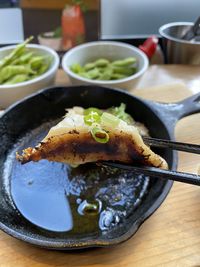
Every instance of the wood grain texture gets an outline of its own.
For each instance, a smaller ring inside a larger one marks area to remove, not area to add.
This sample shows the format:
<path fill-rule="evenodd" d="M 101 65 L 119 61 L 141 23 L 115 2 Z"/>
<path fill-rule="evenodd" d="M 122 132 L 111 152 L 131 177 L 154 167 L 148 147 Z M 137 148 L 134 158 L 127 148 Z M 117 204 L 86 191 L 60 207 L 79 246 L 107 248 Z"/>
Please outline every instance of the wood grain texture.
<path fill-rule="evenodd" d="M 141 227 L 134 237 L 122 244 L 109 249 L 96 249 L 83 251 L 69 252 L 59 252 L 40 249 L 24 243 L 13 238 L 1 232 L 0 235 L 0 267 L 25 267 L 29 266 L 34 267 L 57 266 L 76 267 L 147 267 L 151 266 L 168 267 L 195 267 L 200 266 L 200 188 L 195 186 L 178 183 L 174 183 L 172 190 L 165 201 L 161 206 Z M 164 82 L 164 76 L 169 76 L 169 67 L 162 67 L 152 66 L 147 73 L 145 77 L 152 77 L 151 74 L 155 72 L 155 68 L 158 70 L 161 76 L 154 77 L 154 83 L 151 79 L 143 80 L 140 84 L 140 88 L 151 86 L 151 89 L 143 89 L 133 90 L 132 93 L 145 98 L 167 102 L 171 102 L 178 101 L 192 94 L 192 90 L 187 89 L 182 82 L 186 79 L 177 81 L 176 74 L 173 72 L 174 80 L 170 75 L 170 85 Z M 200 114 L 196 114 L 183 119 L 176 125 L 176 139 L 183 142 L 190 142 L 200 144 Z M 200 160 L 200 156 L 184 153 L 179 153 L 179 171 L 196 172 Z M 58 72 L 57 83 L 67 85 L 69 82 L 62 72 Z M 193 73 L 194 67 L 186 69 L 191 72 L 189 76 L 195 78 Z M 157 87 L 159 78 L 161 86 Z M 181 72 L 177 66 L 177 73 Z M 196 79 L 199 80 L 199 73 Z M 155 83 L 156 87 L 152 87 Z"/>

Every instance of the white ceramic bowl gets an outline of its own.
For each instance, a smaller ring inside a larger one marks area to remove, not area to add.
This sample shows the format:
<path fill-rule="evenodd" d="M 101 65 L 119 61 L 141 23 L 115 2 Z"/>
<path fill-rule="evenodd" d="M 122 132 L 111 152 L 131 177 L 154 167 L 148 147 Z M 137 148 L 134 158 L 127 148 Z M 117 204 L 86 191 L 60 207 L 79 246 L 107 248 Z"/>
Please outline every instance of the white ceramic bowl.
<path fill-rule="evenodd" d="M 55 78 L 56 72 L 59 66 L 59 57 L 57 53 L 52 49 L 45 46 L 43 46 L 35 44 L 27 44 L 29 45 L 25 46 L 38 55 L 44 55 L 51 56 L 52 58 L 52 62 L 50 68 L 43 74 L 31 80 L 16 84 L 12 85 L 0 85 L 0 108 L 6 108 L 13 103 L 18 100 L 28 95 L 33 93 L 38 90 L 49 86 L 54 84 L 54 80 Z M 0 49 L 0 60 L 10 53 L 10 52 L 17 46 L 13 45 L 11 46 L 7 46 Z"/>
<path fill-rule="evenodd" d="M 132 45 L 126 44 L 120 42 L 108 41 L 98 41 L 96 42 L 91 42 L 77 46 L 66 53 L 65 54 L 62 60 L 62 67 L 69 77 L 73 85 L 74 84 L 91 84 L 107 86 L 117 88 L 127 89 L 131 89 L 135 87 L 138 81 L 138 78 L 142 76 L 148 67 L 149 63 L 147 56 L 140 50 Z M 70 70 L 70 66 L 74 63 L 78 63 L 83 66 L 86 63 L 91 62 L 99 58 L 105 58 L 111 60 L 123 59 L 128 57 L 135 57 L 137 60 L 137 66 L 138 70 L 135 74 L 123 79 L 107 81 L 92 80 L 85 78 L 81 77 Z"/>
<path fill-rule="evenodd" d="M 60 51 L 62 48 L 62 38 L 60 37 L 53 37 L 54 32 L 46 32 L 45 35 L 46 35 L 45 37 L 41 35 L 38 35 L 38 40 L 39 44 L 47 46 L 57 51 Z"/>

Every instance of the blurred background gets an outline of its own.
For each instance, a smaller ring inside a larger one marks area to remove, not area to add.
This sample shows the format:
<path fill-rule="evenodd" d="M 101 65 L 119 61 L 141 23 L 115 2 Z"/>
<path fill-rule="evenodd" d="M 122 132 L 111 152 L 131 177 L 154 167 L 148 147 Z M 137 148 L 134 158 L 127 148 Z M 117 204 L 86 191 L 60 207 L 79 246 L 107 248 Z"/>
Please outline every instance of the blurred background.
<path fill-rule="evenodd" d="M 65 51 L 74 46 L 81 43 L 100 39 L 109 40 L 118 40 L 127 42 L 137 46 L 143 42 L 147 38 L 153 34 L 158 36 L 158 30 L 161 25 L 175 21 L 193 21 L 199 16 L 200 4 L 200 0 L 194 0 L 190 1 L 184 0 L 168 1 L 152 0 L 153 1 L 142 0 L 85 0 L 0 0 L 0 45 L 4 45 L 19 42 L 32 35 L 35 37 L 33 41 L 52 46 L 56 51 Z"/>
<path fill-rule="evenodd" d="M 11 30 L 13 34 L 17 33 L 19 37 L 19 42 L 22 37 L 22 32 L 24 39 L 32 35 L 36 38 L 32 41 L 38 43 L 38 35 L 48 32 L 57 31 L 55 37 L 59 37 L 60 29 L 62 32 L 62 16 L 65 8 L 71 5 L 76 5 L 80 6 L 81 13 L 83 13 L 84 27 L 84 41 L 90 41 L 98 39 L 98 17 L 99 1 L 97 0 L 78 1 L 62 0 L 57 1 L 53 0 L 46 0 L 42 1 L 38 0 L 0 0 L 0 22 L 3 21 L 5 25 L 5 17 L 7 17 L 6 29 L 2 25 L 1 30 L 0 44 L 2 45 L 6 44 L 6 41 L 4 41 L 8 39 L 9 31 L 8 26 L 10 25 Z M 76 16 L 78 16 L 70 23 L 75 24 L 75 20 L 80 20 L 83 18 L 77 12 Z M 7 42 L 8 43 L 15 43 L 15 38 L 10 38 Z M 68 15 L 68 21 L 66 17 L 66 22 L 69 26 L 70 11 L 65 17 Z M 21 18 L 22 22 L 23 22 L 21 27 L 19 12 L 18 8 L 20 8 Z M 10 14 L 10 8 L 14 9 L 14 13 Z M 16 24 L 16 17 L 18 22 Z M 76 26 L 79 28 L 79 25 Z"/>

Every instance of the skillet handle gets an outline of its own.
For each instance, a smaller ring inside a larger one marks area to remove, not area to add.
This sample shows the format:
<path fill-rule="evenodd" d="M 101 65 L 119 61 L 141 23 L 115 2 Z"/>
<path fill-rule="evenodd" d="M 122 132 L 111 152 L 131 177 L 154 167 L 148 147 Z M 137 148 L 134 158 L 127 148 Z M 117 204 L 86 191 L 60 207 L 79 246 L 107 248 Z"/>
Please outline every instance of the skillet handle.
<path fill-rule="evenodd" d="M 200 93 L 198 93 L 194 95 L 179 102 L 177 104 L 180 108 L 178 113 L 176 115 L 178 120 L 189 115 L 194 114 L 200 112 Z"/>

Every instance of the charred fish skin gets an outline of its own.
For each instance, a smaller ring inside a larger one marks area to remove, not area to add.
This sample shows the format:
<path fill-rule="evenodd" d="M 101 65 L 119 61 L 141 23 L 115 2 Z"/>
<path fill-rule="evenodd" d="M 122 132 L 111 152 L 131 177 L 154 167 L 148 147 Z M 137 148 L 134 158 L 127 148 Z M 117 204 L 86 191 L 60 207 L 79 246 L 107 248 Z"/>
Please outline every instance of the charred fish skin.
<path fill-rule="evenodd" d="M 38 161 L 42 159 L 59 162 L 66 163 L 73 165 L 78 165 L 90 162 L 107 161 L 116 161 L 129 164 L 134 163 L 141 163 L 145 165 L 166 169 L 168 168 L 166 161 L 152 151 L 143 141 L 136 127 L 129 125 L 124 121 L 120 120 L 119 124 L 116 128 L 108 127 L 107 126 L 106 131 L 109 135 L 109 141 L 105 143 L 98 143 L 92 136 L 90 129 L 84 122 L 83 110 L 81 107 L 69 109 L 64 119 L 55 126 L 51 128 L 46 137 L 34 148 L 29 147 L 23 150 L 22 155 L 17 154 L 16 157 L 22 164 L 32 161 Z"/>

